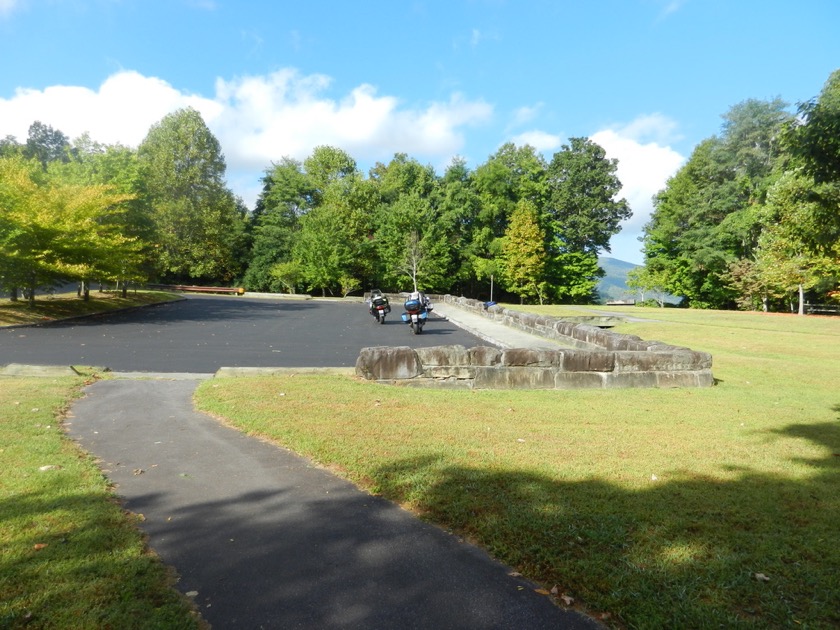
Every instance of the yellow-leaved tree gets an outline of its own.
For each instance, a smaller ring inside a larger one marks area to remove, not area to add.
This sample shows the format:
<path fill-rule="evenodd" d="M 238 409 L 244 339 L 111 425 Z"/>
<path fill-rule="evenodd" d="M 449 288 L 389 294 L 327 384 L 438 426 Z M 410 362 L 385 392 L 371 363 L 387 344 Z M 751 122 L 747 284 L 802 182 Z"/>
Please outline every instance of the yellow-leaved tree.
<path fill-rule="evenodd" d="M 37 163 L 16 156 L 0 158 L 0 273 L 0 283 L 15 299 L 20 289 L 32 301 L 37 289 L 48 288 L 67 281 L 88 282 L 91 278 L 101 281 L 136 280 L 140 263 L 140 246 L 136 238 L 126 235 L 122 215 L 131 196 L 117 193 L 110 186 L 68 184 L 44 172 Z"/>

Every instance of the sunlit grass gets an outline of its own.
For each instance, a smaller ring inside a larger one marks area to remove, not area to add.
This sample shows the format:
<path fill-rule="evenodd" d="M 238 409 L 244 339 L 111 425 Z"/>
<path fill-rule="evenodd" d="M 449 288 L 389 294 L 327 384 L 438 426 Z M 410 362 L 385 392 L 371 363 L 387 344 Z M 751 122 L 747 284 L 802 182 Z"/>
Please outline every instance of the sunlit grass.
<path fill-rule="evenodd" d="M 37 296 L 34 305 L 23 299 L 13 302 L 7 298 L 0 300 L 0 326 L 15 326 L 44 323 L 60 319 L 94 314 L 179 299 L 175 294 L 158 291 L 130 291 L 124 299 L 119 292 L 107 292 L 91 291 L 89 300 L 85 301 L 73 293 L 63 293 L 50 296 Z"/>
<path fill-rule="evenodd" d="M 306 375 L 248 379 L 217 379 L 201 384 L 196 400 L 204 408 L 251 433 L 267 437 L 312 458 L 359 484 L 479 543 L 529 577 L 576 598 L 595 613 L 609 613 L 608 621 L 634 627 L 836 627 L 840 622 L 840 555 L 836 517 L 840 510 L 840 319 L 718 313 L 644 309 L 650 320 L 664 312 L 669 320 L 623 324 L 615 330 L 712 352 L 717 386 L 703 389 L 570 391 L 443 391 L 381 386 L 345 377 Z"/>
<path fill-rule="evenodd" d="M 96 464 L 63 435 L 61 417 L 68 400 L 76 396 L 85 378 L 0 378 L 0 561 L 0 628 L 161 628 L 197 628 L 199 623 L 181 597 L 170 585 L 171 579 L 166 568 L 148 552 L 134 520 L 119 507 Z"/>

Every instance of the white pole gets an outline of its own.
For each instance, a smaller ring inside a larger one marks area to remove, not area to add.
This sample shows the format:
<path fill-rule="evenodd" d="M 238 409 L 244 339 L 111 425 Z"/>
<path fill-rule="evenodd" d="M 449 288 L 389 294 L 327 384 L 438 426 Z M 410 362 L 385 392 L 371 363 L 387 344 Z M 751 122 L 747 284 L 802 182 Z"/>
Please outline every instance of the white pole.
<path fill-rule="evenodd" d="M 490 291 L 490 301 L 492 302 L 493 300 L 494 278 L 492 273 L 490 277 L 491 282 Z"/>

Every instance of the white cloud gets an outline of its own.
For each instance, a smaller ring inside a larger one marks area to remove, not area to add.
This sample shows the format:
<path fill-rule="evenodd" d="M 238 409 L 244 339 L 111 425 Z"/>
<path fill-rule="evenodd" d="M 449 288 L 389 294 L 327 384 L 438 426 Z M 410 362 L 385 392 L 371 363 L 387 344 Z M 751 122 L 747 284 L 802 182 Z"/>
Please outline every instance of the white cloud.
<path fill-rule="evenodd" d="M 152 125 L 174 110 L 189 106 L 196 108 L 221 144 L 232 177 L 230 186 L 250 204 L 254 202 L 262 171 L 285 156 L 304 159 L 315 146 L 326 144 L 341 147 L 360 162 L 387 159 L 400 151 L 421 159 L 443 161 L 460 152 L 464 145 L 463 128 L 487 122 L 492 115 L 492 106 L 482 101 L 471 101 L 456 93 L 446 102 L 436 102 L 417 108 L 407 107 L 395 97 L 378 95 L 374 87 L 362 84 L 338 100 L 326 96 L 332 80 L 324 75 L 302 75 L 288 68 L 268 75 L 217 80 L 213 98 L 184 93 L 161 79 L 126 70 L 110 76 L 97 90 L 74 86 L 51 86 L 42 90 L 18 89 L 10 99 L 0 99 L 0 137 L 13 134 L 21 143 L 27 138 L 29 126 L 36 120 L 53 127 L 73 139 L 87 131 L 95 141 L 138 146 Z M 253 186 L 244 187 L 248 172 L 252 173 Z"/>
<path fill-rule="evenodd" d="M 642 234 L 642 229 L 649 219 L 652 209 L 652 197 L 665 186 L 668 178 L 675 174 L 686 158 L 667 145 L 667 141 L 676 139 L 675 133 L 677 126 L 675 122 L 659 114 L 640 117 L 621 127 L 601 130 L 591 136 L 591 140 L 604 148 L 608 158 L 618 159 L 617 175 L 623 185 L 620 195 L 627 199 L 634 215 L 622 224 L 622 232 L 612 240 L 612 255 L 623 260 L 641 263 L 640 243 L 635 240 Z"/>
<path fill-rule="evenodd" d="M 538 130 L 534 130 L 518 134 L 510 140 L 517 146 L 529 145 L 541 153 L 555 152 L 562 145 L 563 139 L 558 135 L 545 132 Z"/>
<path fill-rule="evenodd" d="M 389 158 L 396 152 L 435 158 L 456 154 L 464 146 L 463 127 L 486 122 L 492 114 L 492 107 L 482 101 L 469 101 L 456 93 L 448 102 L 428 104 L 424 109 L 404 108 L 396 97 L 378 95 L 374 87 L 363 83 L 339 101 L 325 97 L 324 93 L 330 84 L 329 78 L 322 75 L 302 76 L 292 70 L 282 70 L 269 75 L 217 81 L 217 102 L 223 106 L 223 115 L 210 126 L 219 137 L 229 162 L 252 168 L 263 168 L 285 156 L 301 159 L 307 156 L 315 146 L 325 144 L 341 147 L 356 159 L 372 160 Z"/>
<path fill-rule="evenodd" d="M 17 89 L 11 99 L 0 99 L 0 136 L 13 135 L 22 143 L 26 140 L 29 127 L 35 120 L 49 125 L 73 139 L 88 131 L 93 139 L 107 144 L 120 143 L 135 147 L 143 139 L 152 125 L 168 113 L 182 107 L 191 106 L 200 111 L 206 120 L 218 115 L 219 105 L 211 100 L 182 93 L 160 79 L 146 77 L 134 72 L 120 72 L 108 78 L 97 91 L 78 86 L 51 86 L 43 90 Z"/>

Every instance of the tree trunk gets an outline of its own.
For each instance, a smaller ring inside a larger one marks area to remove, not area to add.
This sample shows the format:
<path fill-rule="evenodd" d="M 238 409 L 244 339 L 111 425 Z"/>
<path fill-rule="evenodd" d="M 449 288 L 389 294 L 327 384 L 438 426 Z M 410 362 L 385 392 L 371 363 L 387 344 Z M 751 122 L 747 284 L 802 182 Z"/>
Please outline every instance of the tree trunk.
<path fill-rule="evenodd" d="M 798 307 L 798 315 L 804 315 L 804 288 L 802 284 L 799 284 L 798 289 L 799 302 Z"/>

